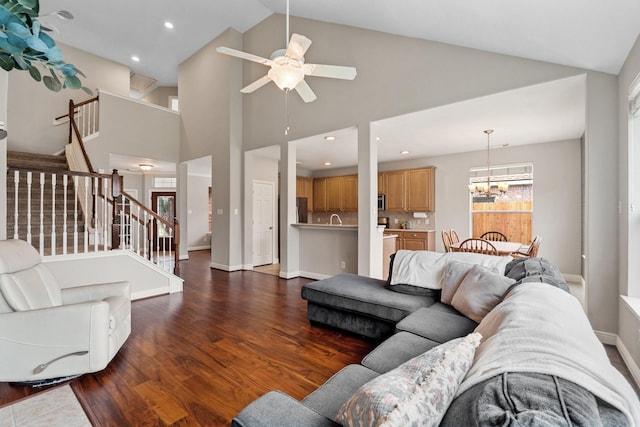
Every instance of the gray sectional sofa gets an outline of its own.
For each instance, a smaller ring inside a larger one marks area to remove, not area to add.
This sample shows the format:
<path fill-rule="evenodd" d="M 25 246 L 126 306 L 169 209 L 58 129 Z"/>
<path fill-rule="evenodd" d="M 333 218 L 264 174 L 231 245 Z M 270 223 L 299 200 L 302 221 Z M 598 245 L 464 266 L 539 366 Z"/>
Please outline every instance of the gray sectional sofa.
<path fill-rule="evenodd" d="M 232 426 L 312 426 L 367 425 L 371 420 L 354 420 L 348 409 L 361 409 L 359 401 L 349 406 L 352 400 L 370 384 L 382 382 L 384 377 L 394 375 L 405 366 L 444 347 L 465 339 L 475 330 L 482 334 L 483 338 L 465 377 L 455 384 L 455 399 L 448 401 L 435 420 L 445 426 L 476 425 L 515 425 L 519 422 L 536 425 L 537 416 L 546 419 L 547 425 L 555 425 L 555 417 L 571 417 L 566 420 L 574 425 L 640 425 L 640 403 L 630 386 L 610 364 L 602 347 L 593 333 L 579 303 L 569 293 L 568 287 L 557 268 L 544 259 L 468 258 L 471 264 L 483 264 L 482 271 L 498 267 L 502 277 L 487 275 L 500 284 L 499 297 L 478 316 L 476 307 L 470 318 L 459 311 L 454 305 L 467 312 L 468 307 L 458 301 L 452 305 L 451 288 L 441 288 L 446 278 L 454 278 L 463 264 L 442 254 L 429 254 L 427 262 L 437 266 L 425 275 L 437 272 L 441 286 L 425 287 L 393 283 L 393 258 L 389 280 L 385 281 L 348 274 L 344 274 L 307 284 L 302 288 L 302 297 L 308 301 L 308 320 L 320 327 L 336 328 L 382 342 L 359 363 L 346 366 L 300 402 L 279 391 L 269 392 L 245 407 L 232 421 Z M 511 392 L 524 394 L 527 402 L 516 408 L 511 404 L 522 397 L 514 395 L 498 403 L 496 390 L 505 390 L 508 383 Z M 558 402 L 546 400 L 548 384 L 562 388 Z M 484 298 L 473 293 L 481 286 L 474 284 L 470 293 L 473 303 Z M 545 348 L 557 344 L 558 353 L 547 357 Z M 458 283 L 453 295 L 453 301 L 466 285 Z M 571 355 L 572 348 L 577 348 L 590 356 Z M 472 270 L 468 266 L 462 277 L 468 280 Z"/>

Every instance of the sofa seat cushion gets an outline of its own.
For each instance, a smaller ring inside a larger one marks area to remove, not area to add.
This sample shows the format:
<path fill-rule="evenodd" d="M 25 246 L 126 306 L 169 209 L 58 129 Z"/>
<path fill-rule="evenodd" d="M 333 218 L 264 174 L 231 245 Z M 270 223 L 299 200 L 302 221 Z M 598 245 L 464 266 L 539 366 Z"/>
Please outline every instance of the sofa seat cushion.
<path fill-rule="evenodd" d="M 477 323 L 466 317 L 437 309 L 435 307 L 422 308 L 416 311 L 405 318 L 396 325 L 396 330 L 409 332 L 439 343 L 443 343 L 468 334 L 476 328 Z M 445 304 L 437 303 L 440 306 Z"/>
<path fill-rule="evenodd" d="M 379 373 L 383 374 L 397 367 L 403 363 L 439 345 L 439 343 L 428 339 L 405 331 L 401 331 L 393 335 L 384 341 L 366 356 L 362 361 L 362 365 Z"/>
<path fill-rule="evenodd" d="M 271 391 L 252 402 L 239 413 L 234 418 L 231 423 L 231 427 L 298 427 L 302 426 L 309 427 L 330 427 L 339 426 L 335 422 L 315 412 L 291 397 L 279 391 Z"/>
<path fill-rule="evenodd" d="M 437 426 L 444 415 L 450 403 L 453 399 L 462 380 L 471 366 L 476 348 L 481 340 L 480 334 L 474 333 L 438 346 L 406 362 L 394 369 L 374 379 L 360 387 L 347 401 L 339 411 L 336 421 L 346 426 L 407 426 L 412 425 Z"/>
<path fill-rule="evenodd" d="M 378 373 L 361 365 L 352 364 L 345 367 L 328 379 L 325 383 L 302 400 L 303 404 L 314 411 L 330 419 L 335 419 L 340 408 L 360 387 L 378 376 Z"/>
<path fill-rule="evenodd" d="M 310 302 L 347 311 L 359 313 L 396 323 L 415 310 L 432 305 L 435 301 L 434 297 L 410 295 L 391 291 L 385 288 L 386 281 L 352 274 L 343 273 L 330 278 L 305 284 L 302 288 L 302 298 Z"/>

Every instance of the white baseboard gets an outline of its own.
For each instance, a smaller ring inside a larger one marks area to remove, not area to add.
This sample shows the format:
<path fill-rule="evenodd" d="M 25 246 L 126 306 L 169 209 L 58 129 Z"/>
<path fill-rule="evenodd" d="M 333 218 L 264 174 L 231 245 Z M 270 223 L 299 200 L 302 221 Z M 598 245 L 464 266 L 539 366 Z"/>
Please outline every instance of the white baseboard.
<path fill-rule="evenodd" d="M 161 295 L 167 295 L 167 287 L 161 287 L 154 289 L 148 289 L 140 291 L 132 292 L 131 295 L 131 300 L 133 301 L 137 300 L 156 296 Z"/>
<path fill-rule="evenodd" d="M 211 246 L 209 245 L 205 245 L 201 246 L 196 246 L 188 247 L 188 251 L 206 250 L 211 249 Z"/>
<path fill-rule="evenodd" d="M 243 269 L 241 265 L 231 266 L 212 262 L 210 265 L 211 268 L 217 269 L 229 272 L 238 271 Z"/>
<path fill-rule="evenodd" d="M 280 269 L 279 276 L 281 278 L 286 279 L 290 279 L 298 277 L 300 277 L 300 271 L 288 272 L 281 270 Z"/>
<path fill-rule="evenodd" d="M 616 346 L 618 339 L 617 335 L 612 333 L 598 331 L 594 331 L 598 339 L 604 344 L 612 345 Z"/>
<path fill-rule="evenodd" d="M 318 280 L 327 279 L 325 278 L 333 277 L 333 275 L 329 275 L 318 273 L 304 271 L 300 271 L 299 274 L 300 277 L 308 278 Z"/>
<path fill-rule="evenodd" d="M 637 385 L 640 387 L 640 369 L 633 359 L 631 355 L 624 345 L 624 343 L 617 337 L 616 347 L 620 353 L 623 360 L 630 372 Z"/>

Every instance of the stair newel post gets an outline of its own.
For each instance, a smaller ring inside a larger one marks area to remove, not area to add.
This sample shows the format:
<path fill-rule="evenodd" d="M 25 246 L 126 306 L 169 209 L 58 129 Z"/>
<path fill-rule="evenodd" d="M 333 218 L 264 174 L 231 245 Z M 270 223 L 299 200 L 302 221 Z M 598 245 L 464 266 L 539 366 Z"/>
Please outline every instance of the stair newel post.
<path fill-rule="evenodd" d="M 74 117 L 74 110 L 75 112 L 74 104 L 72 99 L 70 99 L 69 102 L 68 111 L 69 123 L 68 144 L 72 144 L 72 133 L 73 131 L 72 124 L 75 118 Z"/>
<path fill-rule="evenodd" d="M 120 249 L 120 224 L 118 210 L 117 206 L 118 200 L 122 199 L 122 192 L 121 194 L 122 184 L 121 177 L 118 173 L 117 169 L 113 169 L 111 180 L 111 196 L 113 201 L 112 208 L 112 234 L 111 238 L 112 244 L 112 249 Z"/>
<path fill-rule="evenodd" d="M 174 237 L 173 241 L 174 259 L 174 274 L 179 274 L 179 255 L 180 233 L 180 227 L 178 219 L 175 216 L 173 221 L 174 227 Z"/>

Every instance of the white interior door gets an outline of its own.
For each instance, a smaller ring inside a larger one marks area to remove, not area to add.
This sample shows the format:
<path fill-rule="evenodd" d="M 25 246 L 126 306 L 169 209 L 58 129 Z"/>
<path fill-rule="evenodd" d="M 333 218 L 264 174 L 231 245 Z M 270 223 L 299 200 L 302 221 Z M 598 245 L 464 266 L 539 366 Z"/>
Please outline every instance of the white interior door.
<path fill-rule="evenodd" d="M 274 216 L 274 185 L 272 182 L 260 181 L 253 181 L 253 265 L 256 266 L 274 263 L 273 262 Z"/>

